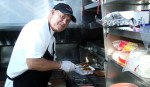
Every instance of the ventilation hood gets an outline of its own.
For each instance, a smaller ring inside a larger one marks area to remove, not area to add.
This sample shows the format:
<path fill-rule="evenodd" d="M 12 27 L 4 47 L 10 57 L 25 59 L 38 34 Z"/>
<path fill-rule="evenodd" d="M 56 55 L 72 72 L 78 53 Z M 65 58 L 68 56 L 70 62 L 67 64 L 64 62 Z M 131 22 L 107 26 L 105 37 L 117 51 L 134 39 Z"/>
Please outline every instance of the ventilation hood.
<path fill-rule="evenodd" d="M 60 0 L 54 0 L 22 0 L 24 1 L 20 0 L 0 0 L 0 29 L 10 28 L 14 29 L 13 28 L 19 27 L 19 28 L 23 26 L 27 23 L 33 19 L 41 18 L 43 17 L 47 17 L 50 11 L 56 3 L 56 2 Z M 80 0 L 61 0 L 62 1 L 63 1 L 68 4 L 73 8 L 74 14 L 77 20 L 77 22 L 75 23 L 71 22 L 68 27 L 71 28 L 77 28 L 81 27 L 81 9 L 82 1 Z"/>

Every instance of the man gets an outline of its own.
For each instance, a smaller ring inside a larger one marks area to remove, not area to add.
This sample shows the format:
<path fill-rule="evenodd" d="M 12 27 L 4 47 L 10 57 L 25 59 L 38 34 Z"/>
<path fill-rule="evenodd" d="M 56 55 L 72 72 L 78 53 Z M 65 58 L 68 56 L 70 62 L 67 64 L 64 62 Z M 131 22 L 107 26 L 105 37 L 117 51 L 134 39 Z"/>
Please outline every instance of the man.
<path fill-rule="evenodd" d="M 40 19 L 34 20 L 25 25 L 20 33 L 20 34 L 15 44 L 10 60 L 7 71 L 7 75 L 8 77 L 5 84 L 5 87 L 47 87 L 48 82 L 51 74 L 51 70 L 57 69 L 61 69 L 65 71 L 66 72 L 74 71 L 76 66 L 72 62 L 68 61 L 54 61 L 54 57 L 55 53 L 54 51 L 55 45 L 55 40 L 54 35 L 53 37 L 54 32 L 59 32 L 63 31 L 67 27 L 71 20 L 76 23 L 76 19 L 73 15 L 73 13 L 72 9 L 69 5 L 62 3 L 60 3 L 55 6 L 54 7 L 48 17 L 49 18 L 44 19 Z"/>

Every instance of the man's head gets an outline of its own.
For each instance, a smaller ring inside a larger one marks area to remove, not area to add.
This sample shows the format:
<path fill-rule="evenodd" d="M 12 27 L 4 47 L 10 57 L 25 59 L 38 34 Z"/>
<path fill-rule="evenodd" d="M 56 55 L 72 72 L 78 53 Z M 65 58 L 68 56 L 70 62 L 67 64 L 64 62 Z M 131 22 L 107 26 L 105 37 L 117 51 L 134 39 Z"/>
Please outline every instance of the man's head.
<path fill-rule="evenodd" d="M 50 25 L 55 32 L 61 32 L 62 31 L 67 27 L 71 20 L 74 22 L 76 22 L 76 18 L 73 16 L 73 12 L 71 7 L 67 4 L 61 3 L 60 3 L 55 6 L 54 7 L 49 17 L 49 21 Z"/>

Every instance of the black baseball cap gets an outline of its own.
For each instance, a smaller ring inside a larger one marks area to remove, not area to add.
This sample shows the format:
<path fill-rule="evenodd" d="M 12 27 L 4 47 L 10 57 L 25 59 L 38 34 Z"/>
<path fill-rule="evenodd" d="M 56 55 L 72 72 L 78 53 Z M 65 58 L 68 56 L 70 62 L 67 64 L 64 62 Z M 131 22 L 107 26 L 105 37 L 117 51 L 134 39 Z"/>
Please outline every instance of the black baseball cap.
<path fill-rule="evenodd" d="M 71 19 L 73 22 L 76 22 L 76 19 L 74 15 L 73 16 L 73 11 L 71 7 L 67 4 L 63 3 L 57 3 L 59 4 L 55 5 L 53 9 L 58 10 L 65 14 L 68 14 L 72 16 Z"/>

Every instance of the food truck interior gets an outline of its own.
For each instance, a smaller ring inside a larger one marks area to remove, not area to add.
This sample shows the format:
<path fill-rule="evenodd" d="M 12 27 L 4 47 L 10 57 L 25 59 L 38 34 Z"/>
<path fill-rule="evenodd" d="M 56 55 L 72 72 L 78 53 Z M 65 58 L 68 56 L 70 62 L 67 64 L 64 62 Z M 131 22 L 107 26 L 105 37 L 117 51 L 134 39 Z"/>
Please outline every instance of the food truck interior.
<path fill-rule="evenodd" d="M 75 15 L 77 19 L 77 23 L 73 23 L 71 22 L 65 31 L 59 33 L 55 33 L 56 43 L 56 51 L 57 59 L 55 60 L 67 60 L 71 61 L 76 64 L 87 63 L 91 66 L 100 71 L 100 74 L 96 75 L 92 75 L 86 76 L 79 75 L 74 72 L 68 73 L 66 73 L 62 71 L 54 71 L 54 72 L 50 81 L 52 84 L 52 87 L 71 87 L 90 86 L 105 87 L 105 77 L 103 71 L 104 71 L 104 67 L 105 57 L 104 59 L 105 54 L 104 50 L 103 31 L 102 26 L 96 22 L 95 17 L 101 19 L 101 15 L 100 8 L 95 7 L 87 10 L 83 7 L 88 4 L 93 3 L 91 0 L 78 0 L 74 1 L 70 0 L 53 0 L 52 4 L 50 1 L 51 0 L 35 1 L 33 5 L 33 1 L 27 0 L 23 3 L 19 2 L 18 0 L 14 0 L 13 2 L 4 1 L 0 1 L 2 5 L 3 8 L 0 8 L 1 13 L 0 14 L 0 20 L 1 18 L 0 25 L 0 87 L 3 87 L 4 83 L 6 79 L 6 71 L 12 51 L 18 36 L 22 28 L 26 23 L 35 18 L 39 18 L 44 16 L 48 13 L 47 9 L 51 8 L 57 3 L 63 2 L 67 3 L 72 6 Z M 9 14 L 5 14 L 8 13 L 9 11 Z M 43 13 L 44 11 L 44 14 L 40 14 Z M 75 6 L 78 5 L 78 7 Z M 30 6 L 30 8 L 27 7 Z M 36 7 L 37 9 L 34 8 Z"/>
<path fill-rule="evenodd" d="M 60 61 L 67 60 L 71 61 L 77 65 L 82 67 L 83 71 L 89 70 L 89 68 L 83 68 L 83 66 L 87 67 L 91 67 L 90 70 L 95 71 L 88 75 L 82 75 L 78 74 L 74 71 L 67 73 L 61 70 L 53 70 L 52 77 L 48 83 L 48 87 L 121 87 L 121 85 L 128 87 L 150 87 L 150 76 L 149 72 L 150 68 L 150 56 L 149 52 L 150 44 L 150 34 L 149 27 L 150 11 L 149 13 L 150 5 L 150 0 L 23 0 L 25 1 L 14 0 L 10 2 L 9 0 L 1 0 L 0 3 L 0 87 L 3 87 L 6 79 L 6 71 L 10 58 L 12 51 L 18 36 L 21 30 L 25 24 L 34 19 L 46 17 L 49 13 L 53 6 L 59 3 L 67 3 L 73 8 L 74 14 L 77 20 L 77 23 L 70 22 L 68 27 L 62 32 L 54 34 L 56 41 L 56 53 L 57 57 L 56 60 Z"/>

